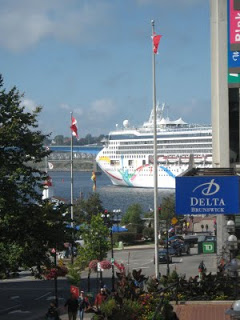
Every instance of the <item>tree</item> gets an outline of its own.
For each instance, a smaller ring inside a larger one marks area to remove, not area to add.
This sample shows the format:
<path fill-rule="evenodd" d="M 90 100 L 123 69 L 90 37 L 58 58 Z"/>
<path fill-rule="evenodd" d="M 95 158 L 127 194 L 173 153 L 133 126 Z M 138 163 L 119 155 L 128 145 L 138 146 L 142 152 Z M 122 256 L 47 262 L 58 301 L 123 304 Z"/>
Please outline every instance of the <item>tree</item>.
<path fill-rule="evenodd" d="M 172 194 L 168 196 L 163 198 L 162 202 L 160 207 L 161 207 L 159 219 L 160 223 L 160 230 L 168 230 L 170 225 L 171 225 L 171 220 L 175 215 L 175 198 Z"/>
<path fill-rule="evenodd" d="M 42 200 L 43 181 L 46 180 L 46 173 L 34 168 L 34 164 L 41 162 L 50 152 L 42 145 L 47 136 L 42 134 L 38 129 L 37 117 L 42 108 L 38 107 L 32 113 L 26 112 L 22 102 L 23 94 L 22 96 L 14 86 L 8 93 L 3 87 L 3 79 L 0 74 L 0 244 L 5 255 L 10 248 L 18 248 L 19 252 L 18 261 L 14 263 L 19 267 L 25 265 L 29 267 L 36 266 L 40 266 L 44 263 L 50 262 L 47 254 L 49 247 L 56 244 L 56 237 L 60 235 L 63 240 L 64 232 L 64 224 L 62 220 L 62 208 L 55 208 Z M 4 265 L 0 265 L 3 269 Z M 56 228 L 56 221 L 58 225 Z M 7 270 L 0 270 L 4 272 Z"/>
<path fill-rule="evenodd" d="M 74 218 L 76 225 L 80 225 L 84 222 L 90 223 L 92 217 L 104 212 L 104 207 L 103 209 L 102 203 L 100 199 L 100 195 L 97 193 L 91 193 L 87 199 L 82 198 L 78 199 L 74 205 Z"/>
<path fill-rule="evenodd" d="M 59 135 L 55 136 L 54 140 L 57 146 L 58 145 L 60 146 L 64 144 L 64 136 L 62 135 Z"/>
<path fill-rule="evenodd" d="M 170 221 L 175 215 L 175 199 L 174 195 L 170 195 L 168 196 L 163 198 L 161 205 L 161 213 L 159 218 L 161 219 L 159 220 L 165 220 Z"/>
<path fill-rule="evenodd" d="M 140 204 L 133 204 L 129 206 L 121 221 L 122 226 L 123 225 L 127 225 L 128 229 L 130 228 L 136 230 L 136 232 L 142 232 L 143 222 L 141 218 L 143 212 L 142 208 Z"/>
<path fill-rule="evenodd" d="M 104 223 L 100 213 L 96 216 L 92 216 L 90 224 L 86 224 L 82 225 L 80 231 L 82 238 L 84 241 L 84 247 L 80 247 L 78 250 L 78 255 L 76 259 L 74 264 L 80 271 L 87 267 L 90 261 L 95 259 L 101 261 L 105 258 L 107 253 L 110 248 L 109 231 L 108 227 Z"/>

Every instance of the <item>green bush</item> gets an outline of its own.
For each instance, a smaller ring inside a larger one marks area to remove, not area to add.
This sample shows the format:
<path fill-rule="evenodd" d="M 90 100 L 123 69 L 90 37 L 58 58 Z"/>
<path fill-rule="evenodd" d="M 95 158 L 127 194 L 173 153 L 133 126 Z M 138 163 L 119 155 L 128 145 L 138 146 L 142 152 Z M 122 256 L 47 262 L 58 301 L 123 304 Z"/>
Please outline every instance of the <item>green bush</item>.
<path fill-rule="evenodd" d="M 143 234 L 144 238 L 148 239 L 151 238 L 149 239 L 154 239 L 154 229 L 149 227 L 145 227 L 143 230 Z"/>
<path fill-rule="evenodd" d="M 136 238 L 136 234 L 131 232 L 123 232 L 121 233 L 114 233 L 113 236 L 113 242 L 115 243 L 121 241 L 126 244 L 129 244 L 134 243 L 134 242 Z"/>

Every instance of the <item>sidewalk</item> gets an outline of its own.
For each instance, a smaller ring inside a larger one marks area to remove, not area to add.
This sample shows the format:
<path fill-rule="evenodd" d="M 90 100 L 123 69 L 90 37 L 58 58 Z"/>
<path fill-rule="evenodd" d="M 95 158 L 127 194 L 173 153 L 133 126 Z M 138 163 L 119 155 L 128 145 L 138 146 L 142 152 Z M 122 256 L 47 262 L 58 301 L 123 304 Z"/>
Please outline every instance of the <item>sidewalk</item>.
<path fill-rule="evenodd" d="M 85 313 L 84 316 L 84 320 L 91 320 L 94 314 L 95 313 Z M 68 320 L 68 314 L 66 313 L 62 315 L 60 315 L 61 320 Z M 77 320 L 79 320 L 79 316 L 77 316 Z"/>

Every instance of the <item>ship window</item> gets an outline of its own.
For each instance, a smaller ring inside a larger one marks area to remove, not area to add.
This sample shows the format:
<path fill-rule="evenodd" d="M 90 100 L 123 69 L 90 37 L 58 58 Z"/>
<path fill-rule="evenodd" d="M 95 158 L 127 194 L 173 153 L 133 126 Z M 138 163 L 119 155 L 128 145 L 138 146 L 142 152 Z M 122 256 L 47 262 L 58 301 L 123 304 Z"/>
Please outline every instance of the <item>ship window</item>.
<path fill-rule="evenodd" d="M 119 165 L 119 160 L 112 160 L 111 159 L 110 164 L 115 166 L 118 165 Z"/>
<path fill-rule="evenodd" d="M 142 165 L 145 165 L 146 164 L 146 160 L 142 160 Z"/>
<path fill-rule="evenodd" d="M 128 160 L 128 165 L 131 166 L 133 165 L 133 160 Z"/>

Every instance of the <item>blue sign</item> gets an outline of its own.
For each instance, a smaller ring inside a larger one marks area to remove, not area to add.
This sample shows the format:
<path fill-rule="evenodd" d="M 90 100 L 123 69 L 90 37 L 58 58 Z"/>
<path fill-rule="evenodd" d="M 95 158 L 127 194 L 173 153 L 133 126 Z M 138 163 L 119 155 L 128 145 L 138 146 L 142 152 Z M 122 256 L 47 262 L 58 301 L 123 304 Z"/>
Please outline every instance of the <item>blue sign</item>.
<path fill-rule="evenodd" d="M 229 72 L 234 73 L 240 73 L 240 53 L 239 51 L 231 51 L 230 46 L 230 10 L 229 8 L 230 4 L 229 0 L 228 0 L 227 4 L 227 8 L 228 14 L 227 12 L 228 18 L 227 20 L 228 24 L 228 60 L 228 64 Z M 237 69 L 238 67 L 239 69 Z"/>
<path fill-rule="evenodd" d="M 199 214 L 239 214 L 240 210 L 239 197 L 239 176 L 196 176 L 192 177 L 176 177 L 176 215 L 190 214 L 192 215 Z"/>

